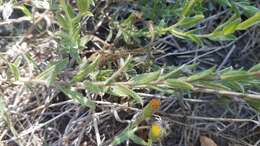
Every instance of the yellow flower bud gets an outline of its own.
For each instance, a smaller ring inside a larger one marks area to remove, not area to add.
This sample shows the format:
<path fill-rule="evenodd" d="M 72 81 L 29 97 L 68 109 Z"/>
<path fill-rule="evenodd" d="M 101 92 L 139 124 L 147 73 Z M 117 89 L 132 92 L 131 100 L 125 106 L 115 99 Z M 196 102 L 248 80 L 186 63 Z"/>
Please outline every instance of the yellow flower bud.
<path fill-rule="evenodd" d="M 160 100 L 156 99 L 152 99 L 149 104 L 150 104 L 152 110 L 154 111 L 159 109 L 160 107 Z"/>
<path fill-rule="evenodd" d="M 144 109 L 143 112 L 144 117 L 142 118 L 151 118 L 155 111 L 156 112 L 160 107 L 160 100 L 158 99 L 152 99 Z"/>

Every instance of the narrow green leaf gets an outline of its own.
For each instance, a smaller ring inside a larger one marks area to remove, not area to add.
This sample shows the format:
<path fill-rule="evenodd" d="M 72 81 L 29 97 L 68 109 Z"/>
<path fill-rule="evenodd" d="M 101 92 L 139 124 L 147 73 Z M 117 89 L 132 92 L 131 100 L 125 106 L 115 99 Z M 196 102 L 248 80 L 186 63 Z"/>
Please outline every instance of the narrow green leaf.
<path fill-rule="evenodd" d="M 85 97 L 76 91 L 74 91 L 69 87 L 67 87 L 59 86 L 59 89 L 67 96 L 76 102 L 84 106 L 88 107 L 93 110 L 95 109 L 95 103 L 91 100 L 86 97 Z"/>
<path fill-rule="evenodd" d="M 141 138 L 134 134 L 130 134 L 129 137 L 134 143 L 141 145 L 147 146 L 149 144 L 146 142 Z"/>
<path fill-rule="evenodd" d="M 28 52 L 23 54 L 22 55 L 22 56 L 26 61 L 28 65 L 28 66 L 32 66 L 33 68 L 31 69 L 36 68 L 38 69 L 39 68 L 37 63 L 36 62 L 35 58 L 33 58 L 31 54 Z"/>
<path fill-rule="evenodd" d="M 238 16 L 235 14 L 233 14 L 228 20 L 223 23 L 218 25 L 212 33 L 213 34 L 218 34 L 222 32 L 224 27 L 228 25 L 234 21 L 234 20 L 239 19 L 240 19 L 240 16 Z"/>
<path fill-rule="evenodd" d="M 185 35 L 189 38 L 194 42 L 201 46 L 202 46 L 202 40 L 200 38 L 193 34 L 187 34 Z"/>
<path fill-rule="evenodd" d="M 77 5 L 77 6 L 79 10 L 80 14 L 82 14 L 86 12 L 87 11 L 89 11 L 91 2 L 89 2 L 93 0 L 78 0 L 76 1 Z"/>
<path fill-rule="evenodd" d="M 247 17 L 248 15 L 249 17 L 252 16 L 257 13 L 260 12 L 260 9 L 252 5 L 246 5 L 240 4 L 242 5 L 239 5 L 243 10 Z"/>
<path fill-rule="evenodd" d="M 260 111 L 260 100 L 257 100 L 246 98 L 245 97 L 245 101 L 252 107 L 258 111 Z"/>
<path fill-rule="evenodd" d="M 241 21 L 241 19 L 239 18 L 235 20 L 226 25 L 223 29 L 224 35 L 226 35 L 231 34 L 235 32 L 237 27 Z"/>
<path fill-rule="evenodd" d="M 229 88 L 233 91 L 237 91 L 243 93 L 245 93 L 245 90 L 242 84 L 236 81 L 232 81 L 228 80 L 230 81 L 225 81 L 224 80 L 223 85 Z"/>
<path fill-rule="evenodd" d="M 77 40 L 79 37 L 79 35 L 75 33 L 75 30 L 74 32 L 71 36 L 71 37 L 72 40 L 70 40 L 72 45 L 74 42 L 74 45 L 69 47 L 69 52 L 73 59 L 75 59 L 77 62 L 78 63 L 80 64 L 81 63 L 81 59 L 78 48 L 78 43 L 77 45 L 78 40 Z"/>
<path fill-rule="evenodd" d="M 174 75 L 178 75 L 182 70 L 183 69 L 187 66 L 185 64 L 177 68 L 162 76 L 160 76 L 159 80 L 163 80 L 176 76 Z"/>
<path fill-rule="evenodd" d="M 210 82 L 204 81 L 200 81 L 200 83 L 198 84 L 206 86 L 208 88 L 214 89 L 218 89 L 231 90 L 229 87 L 227 87 L 221 83 L 217 82 Z"/>
<path fill-rule="evenodd" d="M 254 25 L 259 23 L 260 21 L 260 12 L 257 13 L 253 16 L 244 21 L 237 26 L 237 29 L 240 30 L 244 30 Z"/>
<path fill-rule="evenodd" d="M 65 11 L 66 16 L 70 19 L 74 18 L 76 16 L 74 11 L 71 5 L 69 4 L 65 4 L 65 6 L 63 10 Z"/>
<path fill-rule="evenodd" d="M 156 72 L 145 73 L 140 75 L 138 75 L 130 79 L 130 82 L 132 82 L 136 85 L 143 84 L 151 83 L 149 82 L 155 81 L 159 78 L 160 74 L 160 71 L 156 71 Z"/>
<path fill-rule="evenodd" d="M 133 133 L 138 129 L 136 128 L 131 129 L 129 125 L 125 130 L 122 131 L 119 135 L 114 138 L 111 144 L 113 145 L 111 146 L 116 146 L 122 143 L 130 138 L 130 134 L 131 135 L 135 134 Z"/>
<path fill-rule="evenodd" d="M 143 105 L 143 101 L 141 97 L 136 93 L 128 88 L 127 86 L 121 85 L 114 85 L 116 86 L 112 86 L 112 92 L 117 95 L 120 96 L 129 96 L 133 98 L 134 100 L 142 105 Z"/>
<path fill-rule="evenodd" d="M 21 10 L 26 16 L 31 17 L 32 17 L 32 14 L 28 8 L 24 5 L 20 6 L 16 6 L 16 8 Z"/>
<path fill-rule="evenodd" d="M 73 27 L 75 31 L 80 25 L 79 24 L 82 17 L 81 15 L 77 15 L 79 16 L 75 16 L 75 17 L 71 19 L 72 24 L 74 24 L 74 27 Z"/>
<path fill-rule="evenodd" d="M 193 27 L 191 26 L 195 25 L 204 19 L 204 15 L 196 15 L 192 17 L 186 17 L 182 18 L 179 22 L 178 21 L 176 25 L 182 27 Z"/>
<path fill-rule="evenodd" d="M 215 67 L 213 67 L 211 68 L 206 70 L 193 75 L 187 78 L 187 81 L 191 82 L 189 81 L 194 81 L 202 79 L 210 76 L 214 73 L 215 69 Z"/>
<path fill-rule="evenodd" d="M 169 27 L 168 30 L 171 34 L 181 39 L 185 39 L 186 35 L 185 33 L 181 31 L 176 29 L 176 28 L 173 27 Z"/>
<path fill-rule="evenodd" d="M 226 5 L 231 7 L 231 2 L 230 4 L 229 0 L 215 0 L 218 2 L 222 5 L 225 6 Z"/>
<path fill-rule="evenodd" d="M 90 65 L 87 61 L 82 64 L 81 65 L 81 66 L 78 73 L 73 77 L 73 81 L 81 81 L 85 78 L 86 78 L 89 73 L 94 72 L 98 65 L 100 60 L 99 61 L 100 57 L 101 56 L 97 56 L 94 61 L 93 61 Z"/>
<path fill-rule="evenodd" d="M 20 73 L 18 68 L 15 64 L 11 63 L 12 64 L 9 64 L 10 71 L 11 71 L 15 78 L 15 80 L 19 80 L 20 76 Z"/>
<path fill-rule="evenodd" d="M 193 63 L 195 64 L 189 64 L 191 65 L 184 64 L 178 67 L 171 67 L 170 70 L 173 70 L 169 72 L 164 75 L 161 76 L 160 75 L 159 80 L 163 80 L 171 78 L 177 78 L 184 73 L 185 74 L 190 74 L 194 68 L 195 69 L 198 65 L 198 63 Z"/>
<path fill-rule="evenodd" d="M 176 79 L 170 79 L 166 80 L 167 85 L 173 88 L 178 89 L 191 90 L 193 87 L 193 85 L 184 81 Z"/>
<path fill-rule="evenodd" d="M 182 16 L 184 17 L 188 16 L 192 8 L 196 2 L 196 0 L 188 0 L 185 5 L 182 11 Z"/>
<path fill-rule="evenodd" d="M 251 77 L 253 76 L 249 73 L 249 72 L 241 70 L 232 70 L 225 72 L 219 77 L 223 80 L 236 81 L 240 81 L 249 79 Z"/>
<path fill-rule="evenodd" d="M 232 34 L 230 34 L 224 35 L 224 33 L 221 29 L 220 31 L 217 31 L 210 34 L 207 38 L 214 41 L 231 41 L 236 39 L 236 36 Z"/>
<path fill-rule="evenodd" d="M 57 18 L 57 22 L 58 22 L 60 26 L 62 26 L 63 29 L 68 30 L 69 30 L 70 27 L 67 21 L 65 16 L 61 15 L 58 15 Z"/>
<path fill-rule="evenodd" d="M 104 88 L 106 87 L 101 87 L 94 84 L 88 81 L 85 81 L 84 83 L 84 87 L 90 92 L 94 93 L 99 94 L 104 92 Z"/>
<path fill-rule="evenodd" d="M 231 12 L 232 10 L 235 16 L 240 17 L 241 15 L 241 11 L 237 5 L 236 4 L 238 3 L 231 2 Z"/>
<path fill-rule="evenodd" d="M 65 67 L 68 63 L 68 61 L 69 60 L 65 59 L 63 60 L 62 60 L 52 63 L 51 66 L 50 66 L 44 71 L 37 76 L 36 79 L 43 80 L 45 80 L 48 87 L 49 86 L 55 81 L 55 80 L 57 76 Z"/>
<path fill-rule="evenodd" d="M 91 4 L 93 3 L 93 0 L 79 0 L 75 1 L 77 2 L 77 7 L 79 8 L 79 12 L 81 16 L 85 16 L 87 13 L 91 14 L 93 13 L 89 12 Z"/>
<path fill-rule="evenodd" d="M 255 65 L 249 69 L 249 72 L 255 72 L 260 71 L 260 63 L 259 63 Z"/>

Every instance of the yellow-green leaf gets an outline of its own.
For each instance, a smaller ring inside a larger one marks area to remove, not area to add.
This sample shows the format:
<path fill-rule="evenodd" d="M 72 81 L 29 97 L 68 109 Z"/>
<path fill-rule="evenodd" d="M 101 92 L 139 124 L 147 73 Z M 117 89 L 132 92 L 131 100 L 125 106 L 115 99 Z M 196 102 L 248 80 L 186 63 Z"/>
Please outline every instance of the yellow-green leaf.
<path fill-rule="evenodd" d="M 196 15 L 192 17 L 185 17 L 180 20 L 176 25 L 182 27 L 190 27 L 197 24 L 198 23 L 204 19 L 204 15 Z"/>
<path fill-rule="evenodd" d="M 260 71 L 260 63 L 259 63 L 255 65 L 249 69 L 249 72 L 255 72 Z"/>
<path fill-rule="evenodd" d="M 187 78 L 187 81 L 190 81 L 188 82 L 192 81 L 199 80 L 207 77 L 213 74 L 215 70 L 215 67 L 213 67 L 211 68 L 206 70 L 195 74 Z"/>
<path fill-rule="evenodd" d="M 48 87 L 49 86 L 55 81 L 55 80 L 57 76 L 64 68 L 68 62 L 68 60 L 64 59 L 65 60 L 61 60 L 56 62 L 51 65 L 45 70 L 36 77 L 36 79 L 43 80 L 45 80 Z"/>
<path fill-rule="evenodd" d="M 87 61 L 82 64 L 80 68 L 78 73 L 73 77 L 73 81 L 80 81 L 87 77 L 88 74 L 95 71 L 95 70 L 98 65 L 100 60 L 99 61 L 100 56 L 97 56 L 93 62 L 89 64 Z"/>
<path fill-rule="evenodd" d="M 78 92 L 77 91 L 73 91 L 70 87 L 65 87 L 59 86 L 59 89 L 66 95 L 74 101 L 84 106 L 88 107 L 93 110 L 95 109 L 95 103 L 90 99 L 86 97 L 85 97 Z"/>
<path fill-rule="evenodd" d="M 239 19 L 238 17 L 237 19 L 233 21 L 228 24 L 223 28 L 224 34 L 225 35 L 231 34 L 231 33 L 235 32 L 237 27 L 241 21 L 240 17 Z"/>
<path fill-rule="evenodd" d="M 114 85 L 116 86 L 112 86 L 112 92 L 117 95 L 120 96 L 129 96 L 133 98 L 134 100 L 142 105 L 143 105 L 143 101 L 141 97 L 136 93 L 130 89 L 126 86 L 122 85 Z"/>
<path fill-rule="evenodd" d="M 145 84 L 149 83 L 153 81 L 155 81 L 159 78 L 160 74 L 160 71 L 156 71 L 156 72 L 145 73 L 140 75 L 138 75 L 132 78 L 130 81 L 137 85 L 141 84 Z"/>
<path fill-rule="evenodd" d="M 20 73 L 18 67 L 17 68 L 16 64 L 10 63 L 12 64 L 9 64 L 10 71 L 11 71 L 15 78 L 15 80 L 19 80 L 20 76 Z"/>
<path fill-rule="evenodd" d="M 178 89 L 191 90 L 193 87 L 193 85 L 184 81 L 176 79 L 170 79 L 166 80 L 167 85 L 173 88 Z"/>
<path fill-rule="evenodd" d="M 94 84 L 88 81 L 85 81 L 84 84 L 85 88 L 90 92 L 94 93 L 99 94 L 104 92 L 104 88 L 106 87 L 101 87 Z"/>
<path fill-rule="evenodd" d="M 196 3 L 196 0 L 190 0 L 188 1 L 187 1 L 182 11 L 182 15 L 183 17 L 188 16 L 192 8 Z"/>
<path fill-rule="evenodd" d="M 77 6 L 79 9 L 80 14 L 83 15 L 87 12 L 92 13 L 90 12 L 89 12 L 91 4 L 93 4 L 93 0 L 77 0 L 76 3 L 77 1 Z"/>
<path fill-rule="evenodd" d="M 129 137 L 133 142 L 139 145 L 142 145 L 147 146 L 148 144 L 148 143 L 144 141 L 144 140 L 133 133 L 134 134 L 130 134 Z"/>
<path fill-rule="evenodd" d="M 26 16 L 31 17 L 32 17 L 32 14 L 28 8 L 24 5 L 20 6 L 16 6 L 16 8 L 21 10 Z"/>
<path fill-rule="evenodd" d="M 225 72 L 219 77 L 223 80 L 235 81 L 239 81 L 244 80 L 251 78 L 249 77 L 253 77 L 252 76 L 249 72 L 241 70 L 231 70 L 226 72 Z"/>
<path fill-rule="evenodd" d="M 129 126 L 124 130 L 123 130 L 119 135 L 114 138 L 111 144 L 112 146 L 116 146 L 122 143 L 130 138 L 130 136 L 134 134 L 137 129 L 138 128 L 133 128 Z"/>
<path fill-rule="evenodd" d="M 237 29 L 240 30 L 244 30 L 254 25 L 259 23 L 260 21 L 260 12 L 257 13 L 253 16 L 244 21 L 237 26 Z"/>

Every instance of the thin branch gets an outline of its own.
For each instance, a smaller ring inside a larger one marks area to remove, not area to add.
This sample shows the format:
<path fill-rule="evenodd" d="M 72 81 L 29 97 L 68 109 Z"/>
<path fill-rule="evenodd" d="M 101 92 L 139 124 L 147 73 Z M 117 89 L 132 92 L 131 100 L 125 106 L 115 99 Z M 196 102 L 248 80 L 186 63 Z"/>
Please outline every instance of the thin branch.
<path fill-rule="evenodd" d="M 207 93 L 212 94 L 217 94 L 230 96 L 242 98 L 247 98 L 260 100 L 260 95 L 258 94 L 254 94 L 242 93 L 230 91 L 224 90 L 210 89 L 206 88 L 194 87 L 192 90 L 195 92 Z"/>
<path fill-rule="evenodd" d="M 102 144 L 99 131 L 98 127 L 97 118 L 95 114 L 93 114 L 93 124 L 95 132 L 97 144 L 97 146 L 101 146 Z"/>
<path fill-rule="evenodd" d="M 32 22 L 32 18 L 25 16 L 23 17 L 22 17 L 15 19 L 10 19 L 6 21 L 2 22 L 0 22 L 0 26 L 4 25 L 8 25 L 16 23 L 20 23 L 26 21 Z"/>
<path fill-rule="evenodd" d="M 221 118 L 209 117 L 193 116 L 189 116 L 178 114 L 173 114 L 163 113 L 159 112 L 162 114 L 168 117 L 179 118 L 184 118 L 196 120 L 200 120 L 213 121 L 218 122 L 216 121 L 229 122 L 251 122 L 255 124 L 260 126 L 260 122 L 255 120 L 249 119 L 244 119 L 228 118 Z"/>
<path fill-rule="evenodd" d="M 192 91 L 196 92 L 214 94 L 225 95 L 227 96 L 243 98 L 255 99 L 260 100 L 260 94 L 255 94 L 243 93 L 231 91 L 215 89 L 205 88 L 207 87 L 201 87 L 198 85 L 194 85 L 194 88 L 193 86 Z M 118 71 L 111 76 L 105 83 L 103 82 L 91 82 L 94 84 L 100 86 L 109 86 L 113 85 L 122 84 L 129 86 L 133 86 L 134 88 L 134 84 L 130 82 L 118 82 L 112 83 L 108 85 L 108 84 L 122 72 L 124 67 L 121 67 Z M 47 85 L 45 81 L 43 80 L 32 79 L 26 78 L 20 78 L 20 80 L 13 83 L 16 84 L 21 85 L 24 83 L 29 83 L 38 84 Z M 84 83 L 77 83 L 76 86 L 77 89 L 85 89 Z M 67 83 L 60 81 L 54 83 L 58 85 L 63 85 Z M 152 84 L 159 85 L 164 83 L 161 82 L 153 82 L 149 84 L 151 85 Z M 137 86 L 140 87 L 148 87 L 145 85 L 143 86 Z"/>

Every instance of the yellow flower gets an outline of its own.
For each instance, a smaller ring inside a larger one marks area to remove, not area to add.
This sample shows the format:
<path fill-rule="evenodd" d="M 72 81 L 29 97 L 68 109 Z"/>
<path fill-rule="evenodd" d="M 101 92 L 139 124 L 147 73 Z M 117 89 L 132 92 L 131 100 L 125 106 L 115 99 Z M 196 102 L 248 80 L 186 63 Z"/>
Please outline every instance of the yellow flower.
<path fill-rule="evenodd" d="M 155 140 L 157 140 L 162 136 L 163 130 L 160 124 L 156 122 L 157 123 L 153 123 L 151 126 L 150 130 L 150 134 L 148 135 L 150 135 L 150 139 Z"/>

